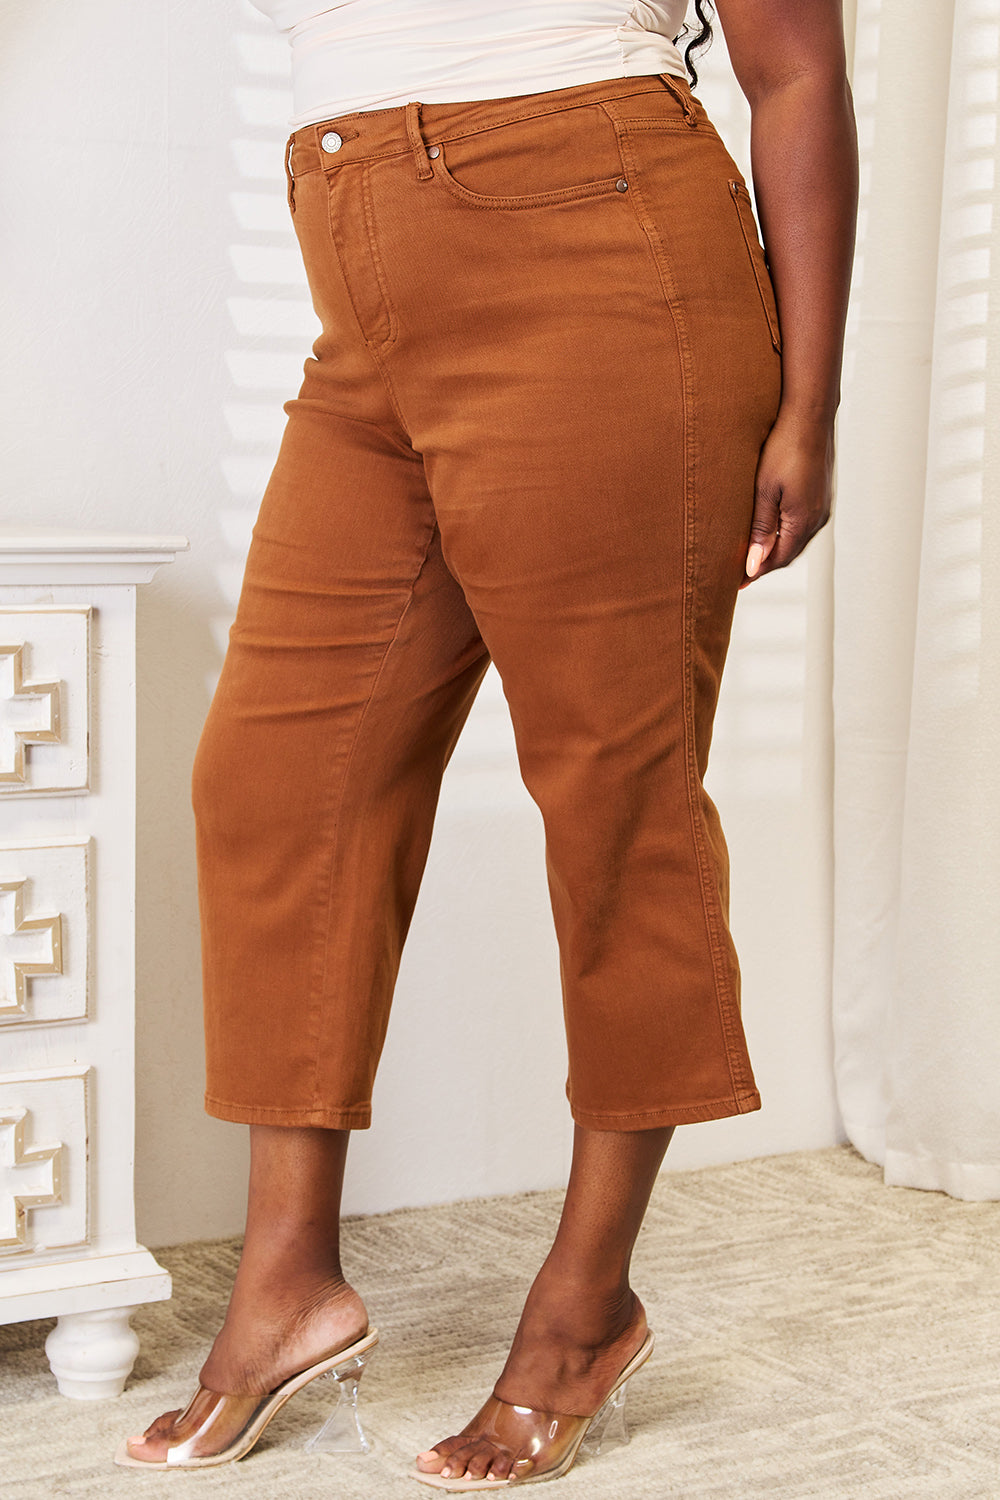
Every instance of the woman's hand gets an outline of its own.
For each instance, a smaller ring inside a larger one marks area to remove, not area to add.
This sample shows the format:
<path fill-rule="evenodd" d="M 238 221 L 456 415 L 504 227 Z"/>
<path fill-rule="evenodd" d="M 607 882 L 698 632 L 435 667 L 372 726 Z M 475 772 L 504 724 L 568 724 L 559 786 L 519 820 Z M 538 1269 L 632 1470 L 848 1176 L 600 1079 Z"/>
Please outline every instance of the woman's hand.
<path fill-rule="evenodd" d="M 756 478 L 754 513 L 746 564 L 747 578 L 741 588 L 768 572 L 787 566 L 805 547 L 809 540 L 825 525 L 831 513 L 834 442 L 832 419 L 814 419 L 782 407 L 761 451 Z"/>
<path fill-rule="evenodd" d="M 830 516 L 834 416 L 839 400 L 842 351 L 852 261 L 857 195 L 857 140 L 846 70 L 842 0 L 715 0 L 734 70 L 751 107 L 751 156 L 757 208 L 777 303 L 782 339 L 782 396 L 777 419 L 762 449 L 757 472 L 755 509 L 746 565 L 747 582 L 791 562 Z"/>

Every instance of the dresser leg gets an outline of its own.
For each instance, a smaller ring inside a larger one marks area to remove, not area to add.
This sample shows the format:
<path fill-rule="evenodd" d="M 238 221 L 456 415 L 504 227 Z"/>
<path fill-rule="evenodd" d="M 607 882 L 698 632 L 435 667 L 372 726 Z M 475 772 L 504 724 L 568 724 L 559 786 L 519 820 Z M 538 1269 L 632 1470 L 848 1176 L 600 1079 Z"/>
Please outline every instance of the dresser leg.
<path fill-rule="evenodd" d="M 92 1400 L 119 1396 L 132 1369 L 140 1343 L 128 1322 L 136 1307 L 129 1307 L 62 1314 L 46 1340 L 45 1350 L 62 1395 L 75 1399 Z"/>

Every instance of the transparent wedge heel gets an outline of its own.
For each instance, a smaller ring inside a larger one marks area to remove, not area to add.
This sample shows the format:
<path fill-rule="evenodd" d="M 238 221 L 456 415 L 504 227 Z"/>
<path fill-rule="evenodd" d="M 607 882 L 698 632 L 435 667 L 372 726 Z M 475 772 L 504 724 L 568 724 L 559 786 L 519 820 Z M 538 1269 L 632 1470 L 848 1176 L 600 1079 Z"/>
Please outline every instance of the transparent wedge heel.
<path fill-rule="evenodd" d="M 359 1383 L 373 1352 L 370 1350 L 355 1356 L 347 1365 L 340 1365 L 328 1371 L 318 1379 L 317 1383 L 322 1390 L 333 1397 L 333 1409 L 321 1427 L 304 1445 L 306 1451 L 343 1454 L 350 1453 L 368 1454 L 372 1449 L 372 1443 L 362 1427 L 358 1407 Z"/>

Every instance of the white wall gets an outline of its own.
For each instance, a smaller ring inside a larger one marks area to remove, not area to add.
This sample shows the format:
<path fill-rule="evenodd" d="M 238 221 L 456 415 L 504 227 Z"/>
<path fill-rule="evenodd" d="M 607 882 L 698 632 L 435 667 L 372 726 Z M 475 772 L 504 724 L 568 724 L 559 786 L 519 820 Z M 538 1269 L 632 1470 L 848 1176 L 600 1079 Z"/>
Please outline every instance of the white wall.
<path fill-rule="evenodd" d="M 140 605 L 139 1090 L 138 1191 L 140 1236 L 152 1245 L 237 1231 L 242 1221 L 245 1131 L 203 1117 L 198 945 L 188 778 L 193 751 L 219 666 L 254 512 L 314 328 L 284 204 L 282 154 L 288 105 L 284 43 L 244 0 L 91 0 L 85 7 L 52 0 L 0 7 L 0 191 L 7 215 L 0 253 L 7 308 L 0 358 L 4 521 L 188 534 L 192 551 L 145 590 Z M 375 1128 L 356 1138 L 347 1207 L 355 1211 L 557 1184 L 567 1168 L 569 1137 L 556 953 L 548 916 L 539 818 L 518 781 L 503 700 L 491 676 L 450 769 L 377 1092 Z M 828 541 L 822 538 L 806 563 L 743 594 L 710 777 L 728 831 L 734 867 L 733 920 L 745 970 L 745 1016 L 766 1108 L 757 1116 L 682 1129 L 672 1150 L 673 1167 L 833 1143 L 838 1137 L 827 1020 L 829 964 Z M 746 121 L 717 47 L 701 93 L 740 155 Z"/>

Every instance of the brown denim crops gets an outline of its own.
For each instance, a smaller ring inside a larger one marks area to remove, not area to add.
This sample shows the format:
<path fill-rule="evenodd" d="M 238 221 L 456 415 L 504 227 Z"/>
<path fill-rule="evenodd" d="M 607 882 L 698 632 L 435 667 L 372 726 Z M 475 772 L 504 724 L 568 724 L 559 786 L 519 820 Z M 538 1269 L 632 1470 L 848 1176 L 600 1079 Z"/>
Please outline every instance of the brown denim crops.
<path fill-rule="evenodd" d="M 781 365 L 774 299 L 743 179 L 686 83 L 651 75 L 502 100 L 365 112 L 297 131 L 289 146 L 289 195 L 321 331 L 254 529 L 237 619 L 195 768 L 208 1056 L 207 1109 L 226 1120 L 345 1128 L 366 1126 L 397 968 L 425 862 L 442 774 L 489 660 L 497 665 L 511 710 L 523 778 L 544 819 L 551 898 L 561 954 L 573 1118 L 592 1129 L 632 1130 L 744 1113 L 759 1106 L 740 1021 L 738 966 L 727 924 L 728 861 L 717 813 L 703 786 L 715 707 L 748 541 L 758 451 L 777 411 Z"/>

